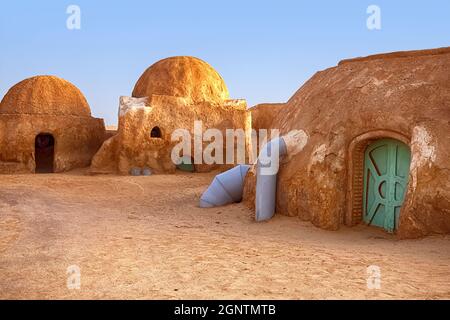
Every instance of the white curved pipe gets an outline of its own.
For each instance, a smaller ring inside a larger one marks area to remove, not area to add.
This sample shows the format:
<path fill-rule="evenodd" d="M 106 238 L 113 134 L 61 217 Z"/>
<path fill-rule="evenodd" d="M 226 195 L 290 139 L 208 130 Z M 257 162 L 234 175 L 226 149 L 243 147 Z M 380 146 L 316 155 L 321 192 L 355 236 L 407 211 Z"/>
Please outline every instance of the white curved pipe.
<path fill-rule="evenodd" d="M 286 155 L 292 156 L 303 150 L 308 141 L 308 135 L 302 130 L 293 130 L 286 135 L 272 140 L 265 145 L 260 153 L 256 166 L 256 178 L 255 217 L 256 221 L 263 221 L 271 219 L 275 213 L 277 178 L 280 158 Z M 232 169 L 221 174 L 216 177 L 208 188 L 203 194 L 200 200 L 200 207 L 213 207 L 220 206 L 235 202 L 239 202 L 242 198 L 244 180 L 250 166 L 246 165 L 239 165 Z"/>
<path fill-rule="evenodd" d="M 202 195 L 200 199 L 200 207 L 205 208 L 221 206 L 231 203 L 238 202 L 242 200 L 244 181 L 246 174 L 250 167 L 249 165 L 238 165 L 236 167 L 216 176 L 211 184 L 208 188 Z"/>
<path fill-rule="evenodd" d="M 283 156 L 287 154 L 287 148 L 286 143 L 283 137 L 279 137 L 272 140 L 265 145 L 260 153 L 256 167 L 256 189 L 255 208 L 256 206 L 255 217 L 256 221 L 263 221 L 271 219 L 275 212 L 276 198 L 277 176 L 279 165 L 279 159 Z"/>

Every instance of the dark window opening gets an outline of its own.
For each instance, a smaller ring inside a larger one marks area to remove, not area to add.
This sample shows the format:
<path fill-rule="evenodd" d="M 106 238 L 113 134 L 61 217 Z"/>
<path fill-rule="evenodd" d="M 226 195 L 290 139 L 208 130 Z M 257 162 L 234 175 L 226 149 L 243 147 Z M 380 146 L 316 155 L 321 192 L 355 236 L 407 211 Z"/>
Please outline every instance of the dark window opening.
<path fill-rule="evenodd" d="M 151 131 L 151 138 L 162 138 L 162 135 L 161 130 L 158 126 L 154 127 Z"/>
<path fill-rule="evenodd" d="M 55 143 L 54 138 L 51 134 L 39 134 L 35 139 L 35 162 L 36 166 L 35 171 L 37 173 L 54 173 L 54 147 Z"/>

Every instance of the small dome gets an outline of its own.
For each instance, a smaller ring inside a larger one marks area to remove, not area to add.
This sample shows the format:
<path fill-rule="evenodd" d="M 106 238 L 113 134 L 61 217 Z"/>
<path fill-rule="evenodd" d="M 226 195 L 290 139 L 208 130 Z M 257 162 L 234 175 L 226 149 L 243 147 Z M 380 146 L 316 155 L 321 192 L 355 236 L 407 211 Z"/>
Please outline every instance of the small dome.
<path fill-rule="evenodd" d="M 150 67 L 145 71 L 136 84 L 132 95 L 137 98 L 150 97 L 154 94 L 187 98 L 196 103 L 207 101 L 208 102 L 222 102 L 229 99 L 229 93 L 225 83 L 221 76 L 207 63 L 197 58 L 191 57 L 182 56 L 178 57 L 173 57 L 161 60 Z"/>
<path fill-rule="evenodd" d="M 4 97 L 0 104 L 0 114 L 30 114 L 53 115 L 72 115 L 85 117 L 91 115 L 91 111 L 86 99 L 78 88 L 66 80 L 53 76 L 36 76 L 22 81 L 13 86 Z"/>

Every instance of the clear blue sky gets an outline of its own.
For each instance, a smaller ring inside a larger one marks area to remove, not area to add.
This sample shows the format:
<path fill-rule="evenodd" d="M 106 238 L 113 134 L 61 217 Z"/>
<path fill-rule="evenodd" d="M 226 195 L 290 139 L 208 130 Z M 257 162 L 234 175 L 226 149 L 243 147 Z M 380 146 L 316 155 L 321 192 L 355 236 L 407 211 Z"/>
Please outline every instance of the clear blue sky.
<path fill-rule="evenodd" d="M 79 87 L 88 99 L 94 116 L 104 118 L 107 123 L 114 124 L 117 120 L 118 99 L 120 95 L 130 95 L 135 82 L 144 70 L 159 59 L 176 55 L 193 55 L 208 62 L 224 77 L 233 98 L 246 98 L 250 106 L 262 102 L 284 102 L 315 72 L 335 65 L 340 59 L 383 52 L 450 46 L 450 0 L 408 1 L 402 0 L 282 1 L 243 1 L 194 1 L 133 1 L 78 0 L 66 1 L 44 0 L 37 1 L 9 0 L 0 3 L 0 92 L 1 98 L 11 86 L 25 78 L 40 74 L 52 74 L 67 79 Z M 366 26 L 367 8 L 371 3 L 381 7 L 382 30 L 369 31 Z M 81 7 L 81 30 L 68 30 L 66 9 L 71 3 Z"/>

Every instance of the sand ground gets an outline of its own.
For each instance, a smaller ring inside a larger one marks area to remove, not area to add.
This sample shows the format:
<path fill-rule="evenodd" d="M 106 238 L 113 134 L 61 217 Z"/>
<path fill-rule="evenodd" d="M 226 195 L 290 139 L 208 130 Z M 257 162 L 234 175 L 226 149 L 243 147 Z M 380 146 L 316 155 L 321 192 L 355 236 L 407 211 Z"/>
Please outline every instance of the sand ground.
<path fill-rule="evenodd" d="M 363 226 L 342 229 L 336 232 L 324 231 L 298 219 L 278 215 L 271 222 L 256 224 L 252 219 L 253 213 L 242 204 L 210 209 L 201 209 L 197 207 L 199 197 L 212 178 L 214 174 L 195 174 L 159 175 L 148 177 L 86 176 L 82 170 L 65 174 L 45 175 L 12 175 L 0 177 L 0 298 L 79 299 L 116 299 L 120 298 L 143 299 L 169 298 L 180 299 L 274 299 L 360 298 L 365 299 L 388 298 L 422 298 L 433 299 L 450 298 L 450 236 L 432 237 L 420 240 L 399 241 L 377 229 Z M 68 290 L 66 268 L 76 264 L 81 270 L 81 290 Z M 381 290 L 367 289 L 367 268 L 371 265 L 378 265 L 381 271 Z"/>

